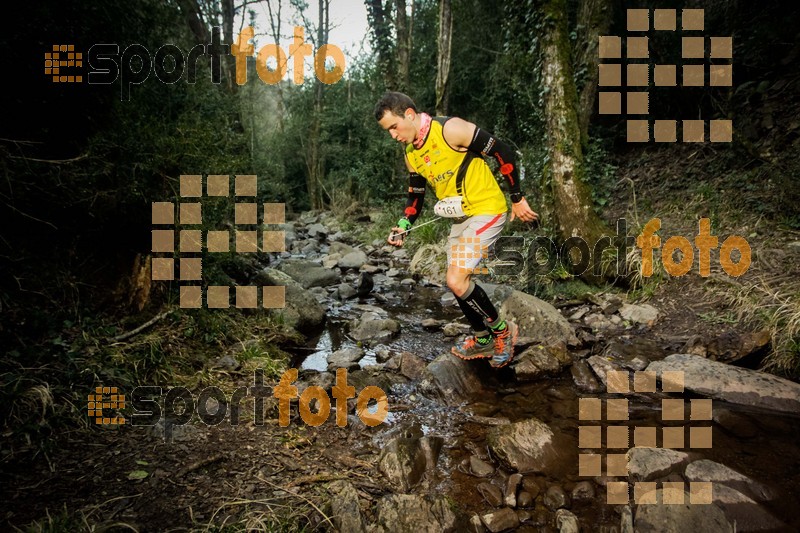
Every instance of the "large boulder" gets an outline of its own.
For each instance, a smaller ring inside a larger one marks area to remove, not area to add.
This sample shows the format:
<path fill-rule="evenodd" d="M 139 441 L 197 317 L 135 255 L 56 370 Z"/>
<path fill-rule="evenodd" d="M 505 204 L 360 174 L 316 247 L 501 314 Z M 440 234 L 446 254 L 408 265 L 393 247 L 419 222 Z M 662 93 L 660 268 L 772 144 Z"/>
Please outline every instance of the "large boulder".
<path fill-rule="evenodd" d="M 450 405 L 458 404 L 482 396 L 485 392 L 483 380 L 478 376 L 477 364 L 462 360 L 450 354 L 443 354 L 427 365 L 428 380 L 435 386 L 444 401 Z"/>
<path fill-rule="evenodd" d="M 551 346 L 535 345 L 525 350 L 517 357 L 517 361 L 514 367 L 516 378 L 520 381 L 532 381 L 540 379 L 547 376 L 553 376 L 559 374 L 564 367 L 571 363 L 571 359 L 566 349 L 566 346 L 562 344 Z"/>
<path fill-rule="evenodd" d="M 299 331 L 310 332 L 317 330 L 325 321 L 325 309 L 318 302 L 313 295 L 288 275 L 281 271 L 270 268 L 266 268 L 254 277 L 254 284 L 261 286 L 285 286 L 285 307 L 281 309 L 276 309 L 272 311 L 283 316 L 284 323 Z"/>
<path fill-rule="evenodd" d="M 649 481 L 664 476 L 673 470 L 681 468 L 688 461 L 689 457 L 686 453 L 670 449 L 660 448 L 635 447 L 629 449 L 627 453 L 627 458 L 629 476 L 636 481 Z"/>
<path fill-rule="evenodd" d="M 774 495 L 771 489 L 761 483 L 722 464 L 704 459 L 692 462 L 686 468 L 684 477 L 689 481 L 709 481 L 714 483 L 728 486 L 753 498 L 760 501 L 765 501 L 773 499 Z"/>
<path fill-rule="evenodd" d="M 637 533 L 684 533 L 688 531 L 694 531 L 706 533 L 732 533 L 734 529 L 721 509 L 714 504 L 701 505 L 688 503 L 690 499 L 689 493 L 684 492 L 684 504 L 678 504 L 662 503 L 637 505 L 634 528 Z"/>
<path fill-rule="evenodd" d="M 377 533 L 439 533 L 455 531 L 459 530 L 456 516 L 449 501 L 442 495 L 424 497 L 419 495 L 405 494 L 390 494 L 379 501 L 377 507 L 377 521 L 372 532 Z"/>
<path fill-rule="evenodd" d="M 280 270 L 287 274 L 304 288 L 307 289 L 313 287 L 324 287 L 338 283 L 340 279 L 339 275 L 335 270 L 327 269 L 311 261 L 295 260 L 281 263 Z"/>
<path fill-rule="evenodd" d="M 378 468 L 394 489 L 403 492 L 407 492 L 418 484 L 426 472 L 435 470 L 436 464 L 443 441 L 440 437 L 430 436 L 424 436 L 419 425 L 414 424 L 403 427 L 399 433 L 382 448 L 378 463 Z"/>
<path fill-rule="evenodd" d="M 418 249 L 411 261 L 409 269 L 411 273 L 438 284 L 445 284 L 447 267 L 446 244 L 433 244 L 429 245 L 424 245 Z"/>
<path fill-rule="evenodd" d="M 796 414 L 800 413 L 800 384 L 769 374 L 712 361 L 699 356 L 687 354 L 673 354 L 663 360 L 651 363 L 646 370 L 658 372 L 659 380 L 663 371 L 682 371 L 684 375 L 684 385 L 685 389 L 701 395 L 733 403 L 752 406 L 782 412 Z"/>
<path fill-rule="evenodd" d="M 575 447 L 573 442 L 572 448 L 551 430 L 546 424 L 534 418 L 514 423 L 493 427 L 486 436 L 492 452 L 506 467 L 521 473 L 542 473 L 556 475 L 566 471 L 573 466 L 577 458 L 570 455 L 567 451 Z"/>
<path fill-rule="evenodd" d="M 531 342 L 547 345 L 553 345 L 559 343 L 564 343 L 568 345 L 577 345 L 578 341 L 570 324 L 555 307 L 531 295 L 515 290 L 503 301 L 500 310 L 503 318 L 513 320 L 520 328 L 519 335 L 528 338 Z"/>

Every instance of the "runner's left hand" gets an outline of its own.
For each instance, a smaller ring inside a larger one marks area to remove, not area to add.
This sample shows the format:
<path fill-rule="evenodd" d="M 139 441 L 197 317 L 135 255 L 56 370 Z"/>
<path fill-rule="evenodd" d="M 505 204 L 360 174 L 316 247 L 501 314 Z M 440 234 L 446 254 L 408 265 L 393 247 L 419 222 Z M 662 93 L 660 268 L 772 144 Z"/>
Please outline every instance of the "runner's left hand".
<path fill-rule="evenodd" d="M 526 199 L 522 198 L 520 202 L 512 203 L 512 211 L 510 221 L 512 221 L 516 218 L 529 223 L 538 220 L 538 214 L 531 209 Z"/>

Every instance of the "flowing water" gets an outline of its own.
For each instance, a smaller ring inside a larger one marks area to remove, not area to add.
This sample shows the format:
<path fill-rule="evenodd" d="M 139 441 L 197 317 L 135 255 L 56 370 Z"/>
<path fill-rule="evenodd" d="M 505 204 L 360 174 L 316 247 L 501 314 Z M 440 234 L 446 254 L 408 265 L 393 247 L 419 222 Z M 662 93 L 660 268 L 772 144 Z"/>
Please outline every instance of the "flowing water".
<path fill-rule="evenodd" d="M 441 436 L 445 439 L 433 491 L 450 495 L 470 514 L 491 511 L 475 487 L 484 480 L 463 472 L 458 466 L 473 453 L 486 453 L 486 434 L 490 427 L 482 417 L 505 418 L 512 422 L 534 417 L 544 422 L 556 433 L 564 436 L 568 447 L 568 461 L 559 477 L 531 476 L 543 490 L 554 483 L 568 491 L 579 481 L 589 479 L 578 476 L 578 401 L 580 397 L 612 398 L 618 395 L 582 393 L 575 385 L 568 369 L 559 376 L 530 383 L 516 383 L 512 369 L 492 370 L 485 361 L 479 361 L 481 376 L 485 377 L 489 392 L 467 405 L 452 407 L 425 397 L 413 384 L 394 387 L 389 393 L 390 425 L 417 421 L 426 434 Z M 800 516 L 796 511 L 800 502 L 800 419 L 762 412 L 714 400 L 714 411 L 726 409 L 733 424 L 713 424 L 713 446 L 709 449 L 682 449 L 693 459 L 704 458 L 721 463 L 770 487 L 778 496 L 761 505 L 795 532 L 800 530 Z M 447 289 L 419 284 L 409 288 L 396 284 L 383 291 L 380 301 L 373 297 L 334 304 L 329 311 L 326 327 L 295 362 L 305 369 L 325 370 L 327 354 L 357 344 L 347 337 L 347 323 L 375 305 L 401 324 L 401 334 L 385 344 L 394 352 L 409 351 L 428 361 L 449 350 L 454 339 L 445 338 L 441 331 L 425 331 L 420 324 L 426 318 L 453 320 L 462 316 L 457 306 L 443 306 L 440 299 Z M 612 531 L 619 527 L 619 506 L 605 504 L 605 490 L 595 482 L 596 497 L 589 502 L 573 505 L 571 509 L 578 517 L 584 530 Z M 661 397 L 657 394 L 629 395 L 629 421 L 613 423 L 631 426 L 631 440 L 634 426 L 660 428 L 679 424 L 661 421 Z M 368 347 L 361 366 L 375 365 L 375 352 Z M 500 470 L 492 480 L 502 488 L 507 473 Z M 407 406 L 407 410 L 391 413 L 392 403 Z M 542 530 L 543 526 L 522 525 L 519 530 Z M 686 393 L 686 414 L 692 395 Z"/>

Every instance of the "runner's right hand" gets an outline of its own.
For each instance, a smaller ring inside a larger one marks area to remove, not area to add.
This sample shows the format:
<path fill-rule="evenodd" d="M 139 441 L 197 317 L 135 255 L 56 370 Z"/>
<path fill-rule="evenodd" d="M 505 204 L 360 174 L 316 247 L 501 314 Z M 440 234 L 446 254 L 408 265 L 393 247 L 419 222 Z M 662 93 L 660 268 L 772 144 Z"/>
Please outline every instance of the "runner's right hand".
<path fill-rule="evenodd" d="M 397 226 L 393 227 L 387 240 L 388 243 L 394 246 L 398 247 L 402 247 L 404 243 L 405 233 L 403 229 Z"/>

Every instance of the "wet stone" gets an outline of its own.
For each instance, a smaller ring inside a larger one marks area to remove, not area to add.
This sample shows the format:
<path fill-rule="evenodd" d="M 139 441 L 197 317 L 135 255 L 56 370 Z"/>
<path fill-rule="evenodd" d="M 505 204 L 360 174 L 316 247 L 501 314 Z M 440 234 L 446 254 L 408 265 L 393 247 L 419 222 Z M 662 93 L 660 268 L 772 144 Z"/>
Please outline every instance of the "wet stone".
<path fill-rule="evenodd" d="M 519 526 L 519 520 L 516 513 L 513 510 L 506 508 L 482 515 L 481 518 L 487 529 L 493 533 L 499 533 L 499 532 L 515 528 Z"/>
<path fill-rule="evenodd" d="M 517 498 L 517 506 L 521 508 L 528 508 L 533 506 L 534 500 L 529 492 L 523 490 L 519 494 Z"/>
<path fill-rule="evenodd" d="M 571 372 L 575 385 L 582 391 L 592 393 L 598 393 L 602 391 L 602 388 L 595 377 L 587 363 L 581 360 L 574 363 L 571 368 Z"/>
<path fill-rule="evenodd" d="M 489 477 L 493 475 L 495 471 L 495 467 L 488 463 L 482 460 L 475 456 L 470 456 L 470 469 L 471 473 L 477 477 Z"/>
<path fill-rule="evenodd" d="M 522 474 L 516 473 L 509 476 L 507 480 L 504 495 L 504 502 L 506 506 L 513 508 L 517 506 L 517 498 L 516 496 L 517 490 L 522 480 Z"/>
<path fill-rule="evenodd" d="M 727 409 L 721 408 L 715 406 L 713 410 L 713 420 L 723 428 L 727 432 L 737 437 L 747 439 L 752 438 L 758 435 L 759 431 L 756 425 L 745 415 L 734 412 Z"/>
<path fill-rule="evenodd" d="M 552 511 L 563 508 L 568 508 L 570 505 L 569 498 L 563 488 L 558 485 L 552 485 L 546 491 L 543 498 L 543 502 L 546 507 Z"/>
<path fill-rule="evenodd" d="M 577 516 L 565 509 L 559 509 L 556 513 L 556 524 L 559 529 L 560 533 L 579 533 L 580 530 Z"/>
<path fill-rule="evenodd" d="M 591 482 L 587 481 L 580 481 L 575 486 L 571 492 L 571 498 L 574 503 L 586 503 L 592 501 L 595 496 L 595 491 Z"/>
<path fill-rule="evenodd" d="M 502 503 L 502 494 L 500 488 L 488 482 L 483 482 L 476 487 L 486 503 L 493 507 L 499 507 Z"/>

